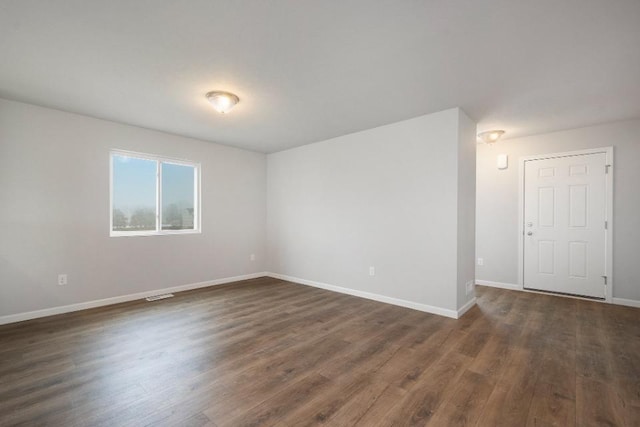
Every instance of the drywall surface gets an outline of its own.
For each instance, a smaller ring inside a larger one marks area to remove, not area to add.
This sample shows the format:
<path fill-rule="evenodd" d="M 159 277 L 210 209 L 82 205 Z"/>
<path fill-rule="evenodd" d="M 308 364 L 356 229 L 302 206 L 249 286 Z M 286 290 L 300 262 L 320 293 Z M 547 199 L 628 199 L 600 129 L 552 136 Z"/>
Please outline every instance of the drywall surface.
<path fill-rule="evenodd" d="M 477 256 L 483 258 L 485 265 L 476 267 L 476 279 L 511 284 L 518 284 L 518 181 L 519 157 L 610 146 L 614 146 L 614 164 L 613 169 L 614 185 L 613 242 L 613 297 L 640 301 L 640 265 L 638 261 L 640 252 L 640 189 L 640 120 L 630 120 L 522 138 L 501 141 L 492 146 L 479 144 L 477 150 Z M 509 167 L 505 170 L 498 170 L 496 166 L 497 154 L 509 154 Z"/>
<path fill-rule="evenodd" d="M 0 317 L 8 315 L 258 272 L 265 271 L 266 165 L 265 155 L 215 144 L 16 102 L 0 99 Z M 121 149 L 201 162 L 202 196 L 202 234 L 136 237 L 109 237 L 109 149 Z M 57 286 L 58 273 L 68 273 L 68 285 Z M 256 255 L 256 261 L 249 260 L 252 253 Z"/>
<path fill-rule="evenodd" d="M 466 285 L 471 281 L 472 287 L 475 281 L 475 235 L 476 185 L 476 124 L 463 111 L 459 109 L 458 140 L 458 164 L 457 213 L 458 217 L 457 232 L 457 283 L 458 291 L 457 295 L 458 309 L 462 308 L 466 303 L 475 297 L 473 289 L 468 293 Z"/>
<path fill-rule="evenodd" d="M 450 310 L 457 310 L 458 254 L 458 150 L 460 113 L 457 108 L 268 155 L 267 224 L 268 270 L 282 275 Z M 463 185 L 471 192 L 470 181 Z M 370 275 L 370 267 L 375 267 L 375 275 Z"/>

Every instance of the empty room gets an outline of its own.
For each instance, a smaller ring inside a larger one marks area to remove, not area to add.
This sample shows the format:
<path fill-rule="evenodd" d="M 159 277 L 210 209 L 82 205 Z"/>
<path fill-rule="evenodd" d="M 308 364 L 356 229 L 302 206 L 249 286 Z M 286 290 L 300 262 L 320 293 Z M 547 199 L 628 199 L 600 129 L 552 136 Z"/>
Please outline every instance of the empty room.
<path fill-rule="evenodd" d="M 640 426 L 640 2 L 636 0 L 323 0 L 0 0 L 0 426 L 277 426 Z"/>

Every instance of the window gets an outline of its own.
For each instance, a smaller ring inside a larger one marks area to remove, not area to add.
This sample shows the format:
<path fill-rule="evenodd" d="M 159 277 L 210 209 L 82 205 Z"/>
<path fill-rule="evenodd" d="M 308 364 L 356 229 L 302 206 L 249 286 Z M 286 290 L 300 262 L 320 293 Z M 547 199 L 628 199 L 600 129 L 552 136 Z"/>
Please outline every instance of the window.
<path fill-rule="evenodd" d="M 199 165 L 181 160 L 168 159 L 150 155 L 113 151 L 111 155 L 111 236 L 123 236 L 192 233 L 199 232 Z"/>

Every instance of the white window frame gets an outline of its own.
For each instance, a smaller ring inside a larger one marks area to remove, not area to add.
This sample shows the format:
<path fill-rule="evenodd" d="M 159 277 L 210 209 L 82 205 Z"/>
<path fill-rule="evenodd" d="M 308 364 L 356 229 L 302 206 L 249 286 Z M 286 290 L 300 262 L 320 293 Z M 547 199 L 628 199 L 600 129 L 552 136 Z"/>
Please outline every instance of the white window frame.
<path fill-rule="evenodd" d="M 109 210 L 109 232 L 110 237 L 122 237 L 145 236 L 164 235 L 187 234 L 199 234 L 202 232 L 201 227 L 201 167 L 200 163 L 187 160 L 172 158 L 149 154 L 116 149 L 112 149 L 109 154 L 110 171 L 109 178 L 110 193 Z M 114 176 L 113 171 L 113 162 L 114 156 L 124 156 L 138 159 L 156 161 L 156 230 L 131 231 L 113 231 L 113 180 Z M 162 180 L 162 164 L 164 163 L 189 166 L 194 168 L 194 229 L 180 230 L 162 230 L 162 194 L 161 190 Z"/>

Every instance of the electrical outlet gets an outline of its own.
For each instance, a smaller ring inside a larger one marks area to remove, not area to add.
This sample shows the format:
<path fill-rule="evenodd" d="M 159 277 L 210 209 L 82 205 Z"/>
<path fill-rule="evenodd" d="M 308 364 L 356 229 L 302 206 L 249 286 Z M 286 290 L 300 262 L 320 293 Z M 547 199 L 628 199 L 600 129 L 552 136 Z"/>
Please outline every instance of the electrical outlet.
<path fill-rule="evenodd" d="M 68 277 L 67 274 L 59 274 L 58 277 L 58 285 L 63 286 L 63 285 L 67 285 L 68 281 Z"/>
<path fill-rule="evenodd" d="M 375 276 L 375 268 L 374 266 L 370 266 L 369 269 L 369 275 L 371 276 Z"/>
<path fill-rule="evenodd" d="M 255 254 L 251 254 L 250 256 L 250 260 L 253 261 L 255 261 L 256 257 Z"/>
<path fill-rule="evenodd" d="M 478 266 L 482 266 L 484 265 L 484 261 L 483 258 L 478 258 L 477 261 Z"/>
<path fill-rule="evenodd" d="M 470 281 L 466 283 L 466 294 L 468 295 L 472 293 L 473 293 L 474 289 L 474 282 L 472 281 Z"/>

